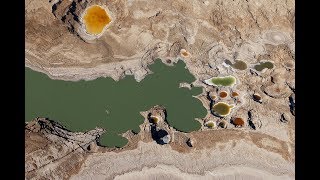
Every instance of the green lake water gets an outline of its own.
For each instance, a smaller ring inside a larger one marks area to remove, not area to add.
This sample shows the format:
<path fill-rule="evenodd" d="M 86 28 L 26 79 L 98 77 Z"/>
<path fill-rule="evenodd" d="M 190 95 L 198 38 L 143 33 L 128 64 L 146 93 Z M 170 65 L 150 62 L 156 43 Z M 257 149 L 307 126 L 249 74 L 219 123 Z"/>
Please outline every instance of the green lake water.
<path fill-rule="evenodd" d="M 59 80 L 53 80 L 44 74 L 25 67 L 25 117 L 27 122 L 37 117 L 47 117 L 60 123 L 72 131 L 87 131 L 100 126 L 108 131 L 100 139 L 100 144 L 110 147 L 123 147 L 128 140 L 118 135 L 132 129 L 135 132 L 139 132 L 139 126 L 144 120 L 139 112 L 148 110 L 155 105 L 162 105 L 166 107 L 167 113 L 167 119 L 169 124 L 180 131 L 189 132 L 200 129 L 201 124 L 194 118 L 203 118 L 207 113 L 201 102 L 192 96 L 198 95 L 202 92 L 202 88 L 194 87 L 190 90 L 186 88 L 179 88 L 179 82 L 185 82 L 190 83 L 195 80 L 194 76 L 185 68 L 185 63 L 180 60 L 173 66 L 166 66 L 160 60 L 156 60 L 155 63 L 149 66 L 154 73 L 145 77 L 141 82 L 136 82 L 133 76 L 127 76 L 123 79 L 117 82 L 110 78 L 100 78 L 90 81 L 83 80 L 75 82 Z"/>

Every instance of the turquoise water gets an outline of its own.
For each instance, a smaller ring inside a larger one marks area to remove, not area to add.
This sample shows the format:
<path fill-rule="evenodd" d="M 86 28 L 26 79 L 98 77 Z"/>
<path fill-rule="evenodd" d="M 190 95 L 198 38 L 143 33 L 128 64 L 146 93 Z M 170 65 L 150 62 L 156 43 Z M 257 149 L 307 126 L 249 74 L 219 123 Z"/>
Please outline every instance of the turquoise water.
<path fill-rule="evenodd" d="M 140 82 L 136 82 L 133 76 L 127 76 L 123 79 L 117 82 L 110 78 L 100 78 L 90 81 L 79 81 L 75 82 L 59 80 L 53 80 L 44 74 L 25 67 L 25 113 L 26 121 L 30 121 L 37 117 L 45 117 L 60 122 L 69 129 L 73 131 L 87 131 L 93 129 L 98 126 L 107 130 L 106 134 L 102 135 L 100 142 L 103 145 L 110 147 L 123 147 L 128 141 L 119 135 L 129 130 L 139 132 L 139 125 L 143 122 L 143 118 L 139 112 L 148 110 L 155 105 L 161 105 L 166 107 L 168 124 L 181 131 L 188 132 L 198 130 L 201 125 L 195 118 L 203 118 L 207 113 L 201 102 L 192 96 L 198 95 L 202 92 L 202 88 L 194 87 L 190 90 L 186 88 L 179 88 L 179 83 L 182 82 L 192 83 L 195 79 L 185 67 L 185 63 L 180 60 L 173 66 L 166 66 L 160 60 L 156 60 L 154 64 L 149 67 L 154 73 L 148 76 Z"/>

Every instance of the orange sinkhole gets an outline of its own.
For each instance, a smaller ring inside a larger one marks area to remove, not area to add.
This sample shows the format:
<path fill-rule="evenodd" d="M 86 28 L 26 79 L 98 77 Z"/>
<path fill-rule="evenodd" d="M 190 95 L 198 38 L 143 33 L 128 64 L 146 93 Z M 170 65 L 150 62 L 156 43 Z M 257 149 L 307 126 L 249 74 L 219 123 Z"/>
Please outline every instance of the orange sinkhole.
<path fill-rule="evenodd" d="M 99 6 L 97 5 L 95 5 L 90 7 L 86 10 L 86 14 L 83 17 L 84 22 L 86 29 L 86 30 L 88 33 L 96 35 L 101 33 L 106 25 L 110 23 L 111 21 L 111 19 L 107 13 L 106 10 Z"/>

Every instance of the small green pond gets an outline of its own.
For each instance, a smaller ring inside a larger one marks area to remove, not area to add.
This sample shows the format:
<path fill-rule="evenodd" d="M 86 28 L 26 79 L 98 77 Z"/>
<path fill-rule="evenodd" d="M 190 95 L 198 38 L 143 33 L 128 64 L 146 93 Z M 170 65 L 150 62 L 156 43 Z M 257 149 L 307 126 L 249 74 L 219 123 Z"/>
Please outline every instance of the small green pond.
<path fill-rule="evenodd" d="M 254 69 L 258 71 L 261 71 L 266 68 L 271 69 L 274 67 L 273 63 L 271 62 L 266 61 L 268 62 L 261 62 L 258 64 L 254 66 Z"/>
<path fill-rule="evenodd" d="M 243 61 L 239 60 L 235 60 L 235 63 L 232 64 L 231 61 L 227 60 L 224 61 L 224 62 L 229 65 L 233 68 L 240 70 L 246 70 L 247 68 L 247 64 Z"/>
<path fill-rule="evenodd" d="M 233 86 L 236 82 L 236 78 L 233 76 L 226 76 L 224 77 L 213 77 L 209 79 L 205 80 L 206 83 L 210 85 L 219 86 Z"/>
<path fill-rule="evenodd" d="M 195 79 L 185 67 L 185 63 L 180 60 L 172 67 L 164 65 L 160 60 L 156 60 L 154 64 L 149 67 L 154 73 L 148 76 L 140 82 L 136 82 L 133 76 L 127 76 L 123 79 L 117 82 L 110 78 L 100 78 L 90 81 L 82 81 L 74 82 L 59 80 L 52 80 L 47 75 L 25 68 L 25 115 L 26 121 L 30 121 L 34 118 L 39 117 L 47 117 L 61 123 L 69 129 L 73 131 L 87 131 L 93 129 L 98 126 L 106 129 L 107 133 L 102 136 L 100 140 L 100 144 L 110 147 L 122 147 L 127 143 L 127 139 L 118 134 L 131 130 L 139 133 L 139 125 L 143 122 L 143 118 L 139 112 L 147 110 L 156 105 L 162 105 L 166 107 L 167 111 L 167 119 L 170 125 L 181 131 L 188 132 L 197 130 L 202 126 L 194 118 L 203 118 L 207 113 L 201 102 L 192 96 L 198 95 L 202 92 L 202 88 L 194 87 L 190 90 L 186 88 L 179 88 L 179 83 L 182 82 L 192 83 Z"/>
<path fill-rule="evenodd" d="M 234 107 L 229 105 L 229 104 L 222 102 L 218 102 L 218 103 L 213 105 L 212 110 L 217 114 L 221 116 L 225 116 L 229 114 L 231 110 L 232 107 Z"/>

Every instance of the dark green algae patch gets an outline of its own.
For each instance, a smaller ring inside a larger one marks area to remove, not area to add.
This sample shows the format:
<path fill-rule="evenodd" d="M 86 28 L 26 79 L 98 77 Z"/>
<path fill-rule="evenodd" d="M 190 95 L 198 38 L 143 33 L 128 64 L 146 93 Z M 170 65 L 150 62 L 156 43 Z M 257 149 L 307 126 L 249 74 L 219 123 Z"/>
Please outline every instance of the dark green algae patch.
<path fill-rule="evenodd" d="M 123 79 L 117 82 L 110 78 L 100 78 L 90 81 L 83 80 L 75 82 L 59 80 L 53 80 L 44 74 L 25 67 L 25 117 L 27 122 L 37 117 L 46 117 L 59 122 L 67 128 L 73 131 L 87 131 L 100 126 L 108 131 L 99 139 L 101 144 L 108 147 L 122 147 L 127 144 L 128 140 L 120 135 L 128 130 L 139 132 L 139 125 L 143 123 L 144 119 L 139 112 L 148 110 L 155 105 L 162 105 L 166 107 L 168 123 L 178 130 L 185 132 L 191 132 L 199 129 L 202 125 L 194 118 L 202 118 L 206 116 L 207 112 L 200 101 L 192 96 L 198 95 L 202 92 L 202 88 L 194 87 L 190 90 L 186 88 L 179 88 L 179 83 L 184 82 L 190 83 L 195 80 L 194 76 L 185 68 L 185 63 L 180 60 L 173 66 L 166 66 L 160 60 L 156 60 L 155 63 L 149 66 L 153 73 L 147 76 L 140 82 L 136 82 L 133 76 L 127 76 Z"/>
<path fill-rule="evenodd" d="M 268 61 L 266 62 L 261 62 L 258 64 L 254 66 L 254 69 L 258 71 L 261 71 L 266 68 L 271 69 L 274 67 L 273 63 Z"/>
<path fill-rule="evenodd" d="M 232 64 L 231 61 L 227 60 L 224 61 L 224 62 L 229 65 L 233 68 L 240 70 L 246 70 L 248 66 L 247 65 L 244 61 L 239 60 L 235 60 L 235 63 Z"/>
<path fill-rule="evenodd" d="M 209 84 L 207 85 L 222 86 L 233 86 L 236 82 L 236 78 L 233 76 L 227 76 L 223 77 L 213 77 L 209 79 L 205 80 L 205 83 Z"/>

